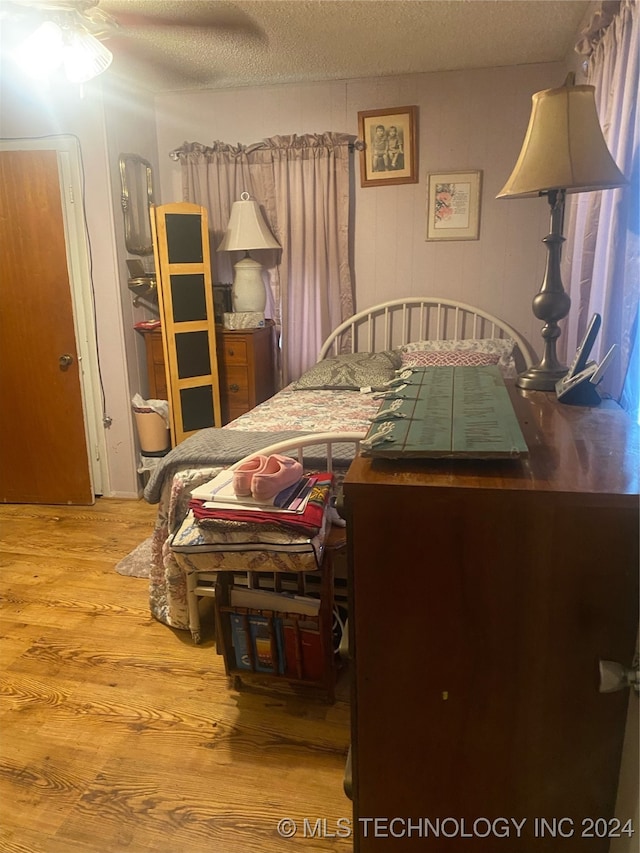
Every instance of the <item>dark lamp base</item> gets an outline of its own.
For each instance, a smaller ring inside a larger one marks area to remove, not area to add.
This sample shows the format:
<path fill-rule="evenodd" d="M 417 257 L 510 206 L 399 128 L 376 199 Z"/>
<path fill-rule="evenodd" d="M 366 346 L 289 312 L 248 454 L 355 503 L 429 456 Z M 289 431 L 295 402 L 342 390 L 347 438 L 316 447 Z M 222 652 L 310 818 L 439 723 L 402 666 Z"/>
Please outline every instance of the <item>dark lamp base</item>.
<path fill-rule="evenodd" d="M 544 391 L 555 391 L 556 383 L 565 376 L 568 370 L 566 366 L 559 365 L 557 369 L 548 369 L 537 365 L 530 368 L 526 371 L 518 375 L 516 382 L 516 386 L 527 390 Z"/>

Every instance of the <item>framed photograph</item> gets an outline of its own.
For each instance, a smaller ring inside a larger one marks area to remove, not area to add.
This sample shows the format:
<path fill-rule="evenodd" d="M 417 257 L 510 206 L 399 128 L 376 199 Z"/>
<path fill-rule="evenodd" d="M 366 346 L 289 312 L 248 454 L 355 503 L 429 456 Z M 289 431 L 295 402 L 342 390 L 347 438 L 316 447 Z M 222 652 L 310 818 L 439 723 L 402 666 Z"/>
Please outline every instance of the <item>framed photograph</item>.
<path fill-rule="evenodd" d="M 417 106 L 406 106 L 380 110 L 362 111 L 358 113 L 359 127 L 359 135 L 365 146 L 360 153 L 361 175 L 361 186 L 365 187 L 402 184 L 418 182 L 417 143 Z"/>
<path fill-rule="evenodd" d="M 432 173 L 428 175 L 427 190 L 427 219 L 426 240 L 479 240 L 481 183 L 482 171 L 466 172 Z"/>

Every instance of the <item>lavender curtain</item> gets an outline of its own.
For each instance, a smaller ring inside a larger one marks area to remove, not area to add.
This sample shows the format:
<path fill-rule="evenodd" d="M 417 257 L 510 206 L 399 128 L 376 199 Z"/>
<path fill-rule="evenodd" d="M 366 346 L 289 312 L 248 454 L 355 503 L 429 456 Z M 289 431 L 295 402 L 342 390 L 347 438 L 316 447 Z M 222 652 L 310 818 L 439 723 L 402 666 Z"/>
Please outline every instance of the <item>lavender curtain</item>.
<path fill-rule="evenodd" d="M 219 244 L 225 231 L 233 202 L 246 190 L 260 204 L 266 220 L 283 249 L 255 252 L 256 260 L 263 264 L 268 296 L 267 312 L 281 331 L 281 377 L 283 385 L 295 379 L 315 361 L 322 342 L 333 328 L 353 313 L 353 293 L 349 257 L 349 183 L 352 137 L 345 134 L 325 133 L 320 135 L 277 136 L 249 146 L 232 146 L 218 141 L 209 147 L 196 143 L 186 143 L 170 155 L 182 165 L 183 199 L 206 207 L 209 214 L 213 249 Z M 233 264 L 239 259 L 234 253 L 213 253 L 214 281 L 229 282 L 233 280 Z"/>
<path fill-rule="evenodd" d="M 612 155 L 630 183 L 626 188 L 570 196 L 566 234 L 568 239 L 564 260 L 564 280 L 573 304 L 560 343 L 561 354 L 570 360 L 585 331 L 587 323 L 594 312 L 602 314 L 602 327 L 594 357 L 601 357 L 615 342 L 621 349 L 603 381 L 603 388 L 616 399 L 620 398 L 632 355 L 638 308 L 640 257 L 638 200 L 640 196 L 639 173 L 640 115 L 638 110 L 639 50 L 638 5 L 630 0 L 617 3 L 603 3 L 576 48 L 587 55 L 587 82 L 595 87 L 596 103 L 604 135 Z"/>

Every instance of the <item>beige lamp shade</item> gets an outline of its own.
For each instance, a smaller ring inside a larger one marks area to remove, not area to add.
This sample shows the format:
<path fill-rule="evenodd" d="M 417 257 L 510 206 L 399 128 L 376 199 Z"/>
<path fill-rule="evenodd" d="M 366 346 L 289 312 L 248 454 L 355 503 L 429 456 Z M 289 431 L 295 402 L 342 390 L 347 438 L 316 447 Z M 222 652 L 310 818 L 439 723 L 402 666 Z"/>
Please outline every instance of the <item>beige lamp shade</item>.
<path fill-rule="evenodd" d="M 261 213 L 258 203 L 250 198 L 248 193 L 242 192 L 241 200 L 233 203 L 230 217 L 226 233 L 216 251 L 226 251 L 279 248 L 280 246 L 271 233 Z"/>
<path fill-rule="evenodd" d="M 497 198 L 531 197 L 562 188 L 568 192 L 587 192 L 623 186 L 627 182 L 610 154 L 603 136 L 595 106 L 594 87 L 589 85 L 573 85 L 575 75 L 569 74 L 563 87 L 538 92 L 532 96 L 532 110 L 528 127 L 521 151 L 513 172 Z"/>

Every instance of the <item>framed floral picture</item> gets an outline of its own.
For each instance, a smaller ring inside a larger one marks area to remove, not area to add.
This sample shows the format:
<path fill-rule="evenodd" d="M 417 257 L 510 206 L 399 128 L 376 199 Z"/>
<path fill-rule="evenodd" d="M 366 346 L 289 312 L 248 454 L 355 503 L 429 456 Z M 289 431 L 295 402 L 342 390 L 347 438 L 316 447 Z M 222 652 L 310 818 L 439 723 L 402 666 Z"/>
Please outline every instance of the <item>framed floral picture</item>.
<path fill-rule="evenodd" d="M 417 143 L 417 106 L 406 106 L 379 110 L 363 111 L 358 113 L 360 139 L 364 144 L 360 152 L 361 178 L 361 186 L 366 187 L 401 184 L 418 182 Z"/>
<path fill-rule="evenodd" d="M 426 240 L 479 240 L 481 183 L 482 171 L 465 172 L 429 173 L 427 184 L 427 219 Z"/>

